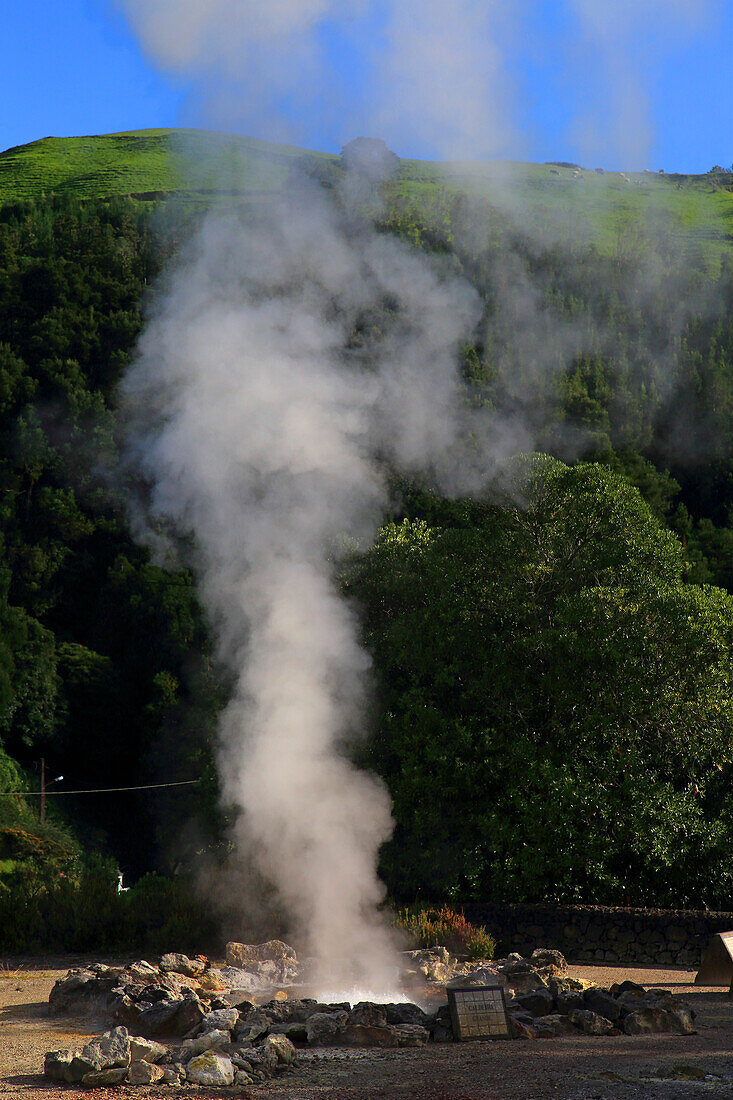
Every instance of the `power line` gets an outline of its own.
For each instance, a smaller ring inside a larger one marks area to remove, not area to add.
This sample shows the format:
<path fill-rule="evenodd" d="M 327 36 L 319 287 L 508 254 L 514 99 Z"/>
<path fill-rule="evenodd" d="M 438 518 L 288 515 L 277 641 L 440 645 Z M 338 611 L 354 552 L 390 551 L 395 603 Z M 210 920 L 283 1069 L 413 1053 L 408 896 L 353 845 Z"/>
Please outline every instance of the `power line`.
<path fill-rule="evenodd" d="M 181 781 L 158 784 L 111 788 L 67 790 L 50 790 L 29 792 L 25 791 L 0 792 L 0 795 L 29 797 L 40 796 L 45 793 L 45 797 L 98 793 L 111 793 L 170 788 L 197 785 L 202 781 L 199 779 L 187 781 Z"/>

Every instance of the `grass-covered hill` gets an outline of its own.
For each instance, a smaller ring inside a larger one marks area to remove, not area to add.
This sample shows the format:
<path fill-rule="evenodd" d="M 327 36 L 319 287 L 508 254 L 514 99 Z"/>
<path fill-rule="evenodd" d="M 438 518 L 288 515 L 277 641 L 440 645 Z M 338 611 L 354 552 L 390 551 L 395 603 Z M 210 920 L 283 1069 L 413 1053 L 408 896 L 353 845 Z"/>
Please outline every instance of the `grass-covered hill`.
<path fill-rule="evenodd" d="M 733 172 L 713 171 L 704 175 L 604 172 L 563 164 L 537 164 L 517 162 L 449 163 L 402 160 L 394 188 L 403 198 L 419 204 L 430 200 L 438 190 L 459 191 L 487 201 L 502 211 L 521 211 L 523 224 L 528 216 L 540 227 L 550 225 L 556 235 L 584 235 L 606 252 L 614 248 L 627 225 L 654 220 L 686 247 L 703 254 L 714 267 L 733 240 Z M 338 178 L 339 156 L 229 134 L 187 129 L 160 129 L 96 136 L 65 138 L 49 137 L 0 153 L 0 204 L 55 194 L 90 199 L 126 195 L 151 202 L 170 192 L 192 202 L 230 200 L 235 195 L 260 201 L 286 188 L 297 161 L 324 180 Z"/>

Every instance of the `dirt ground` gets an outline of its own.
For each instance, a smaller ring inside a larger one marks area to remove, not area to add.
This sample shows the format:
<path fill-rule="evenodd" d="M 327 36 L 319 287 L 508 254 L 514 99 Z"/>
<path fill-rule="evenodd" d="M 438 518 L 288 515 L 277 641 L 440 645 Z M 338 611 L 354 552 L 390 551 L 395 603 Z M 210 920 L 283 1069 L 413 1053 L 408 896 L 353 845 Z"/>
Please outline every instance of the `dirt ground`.
<path fill-rule="evenodd" d="M 298 1069 L 263 1086 L 240 1090 L 150 1087 L 84 1090 L 45 1082 L 42 1076 L 43 1054 L 50 1049 L 80 1047 L 104 1026 L 100 1019 L 54 1019 L 47 1015 L 47 997 L 56 979 L 84 959 L 45 959 L 41 965 L 17 959 L 0 965 L 0 1098 L 71 1100 L 83 1097 L 93 1100 L 127 1093 L 141 1098 L 190 1097 L 196 1094 L 216 1100 L 235 1095 L 259 1100 L 363 1100 L 634 1100 L 651 1096 L 663 1100 L 705 1097 L 733 1100 L 733 1004 L 724 988 L 695 987 L 690 971 L 587 967 L 571 967 L 571 974 L 605 985 L 627 979 L 681 993 L 697 1013 L 698 1034 L 599 1038 L 581 1036 L 550 1040 L 431 1045 L 423 1049 L 352 1051 L 318 1049 L 304 1051 Z"/>

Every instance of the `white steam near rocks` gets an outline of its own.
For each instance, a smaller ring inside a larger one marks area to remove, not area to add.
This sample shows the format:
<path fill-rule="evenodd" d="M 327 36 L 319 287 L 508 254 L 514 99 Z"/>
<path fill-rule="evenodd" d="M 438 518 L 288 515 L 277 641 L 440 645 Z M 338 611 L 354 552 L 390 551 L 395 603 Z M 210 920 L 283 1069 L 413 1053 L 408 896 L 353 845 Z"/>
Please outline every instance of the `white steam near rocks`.
<path fill-rule="evenodd" d="M 351 765 L 347 747 L 362 731 L 369 658 L 358 643 L 358 620 L 334 583 L 339 554 L 373 538 L 386 503 L 385 462 L 408 473 L 423 470 L 448 489 L 481 477 L 482 458 L 469 444 L 457 362 L 459 344 L 476 319 L 479 303 L 468 284 L 436 268 L 396 240 L 353 226 L 315 198 L 276 210 L 252 227 L 233 217 L 213 217 L 204 224 L 169 281 L 143 336 L 137 361 L 124 383 L 132 459 L 151 485 L 146 521 L 150 529 L 190 537 L 203 600 L 214 625 L 221 656 L 236 677 L 235 691 L 221 722 L 220 765 L 225 800 L 242 809 L 236 827 L 236 843 L 272 882 L 307 951 L 333 967 L 321 979 L 332 986 L 394 990 L 394 961 L 386 925 L 376 911 L 384 890 L 376 875 L 377 850 L 392 832 L 389 799 L 381 782 Z"/>

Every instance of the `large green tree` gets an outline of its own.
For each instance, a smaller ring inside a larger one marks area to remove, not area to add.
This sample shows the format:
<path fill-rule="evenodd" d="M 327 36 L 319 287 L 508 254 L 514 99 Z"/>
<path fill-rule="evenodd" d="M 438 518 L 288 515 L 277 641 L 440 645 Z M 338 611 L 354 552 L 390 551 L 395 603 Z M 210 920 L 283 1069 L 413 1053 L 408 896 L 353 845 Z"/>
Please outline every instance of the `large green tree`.
<path fill-rule="evenodd" d="M 366 637 L 373 653 L 381 692 L 370 761 L 386 778 L 394 800 L 397 829 L 385 856 L 385 869 L 394 890 L 405 895 L 581 899 L 589 903 L 721 901 L 732 883 L 726 853 L 733 834 L 727 788 L 733 757 L 733 599 L 719 589 L 686 584 L 683 548 L 624 478 L 602 465 L 569 466 L 537 455 L 517 464 L 503 501 L 450 505 L 414 496 L 407 517 L 384 528 L 375 547 L 354 566 L 347 584 L 364 605 Z"/>

